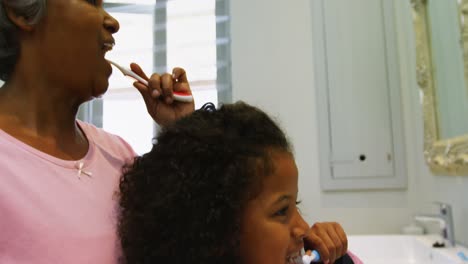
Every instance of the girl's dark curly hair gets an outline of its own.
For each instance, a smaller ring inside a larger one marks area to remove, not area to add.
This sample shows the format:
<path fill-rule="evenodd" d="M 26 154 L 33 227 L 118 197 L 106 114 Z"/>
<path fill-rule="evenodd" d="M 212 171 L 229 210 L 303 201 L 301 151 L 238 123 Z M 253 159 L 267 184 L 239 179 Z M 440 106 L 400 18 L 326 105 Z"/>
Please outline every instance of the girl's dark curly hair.
<path fill-rule="evenodd" d="M 123 262 L 130 264 L 165 263 L 240 263 L 239 251 L 240 219 L 246 202 L 255 197 L 260 190 L 263 177 L 270 175 L 274 169 L 270 156 L 273 151 L 292 152 L 285 135 L 272 119 L 260 110 L 239 101 L 234 104 L 226 104 L 219 109 L 199 110 L 163 129 L 151 151 L 135 160 L 134 164 L 123 175 L 120 185 L 120 204 L 119 233 L 123 250 Z"/>

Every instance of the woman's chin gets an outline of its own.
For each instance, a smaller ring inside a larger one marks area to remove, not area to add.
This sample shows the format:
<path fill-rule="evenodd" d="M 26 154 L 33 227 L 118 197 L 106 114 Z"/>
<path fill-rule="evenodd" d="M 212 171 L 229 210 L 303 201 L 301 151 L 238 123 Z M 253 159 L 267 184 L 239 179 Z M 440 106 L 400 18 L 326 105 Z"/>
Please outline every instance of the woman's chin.
<path fill-rule="evenodd" d="M 105 94 L 108 89 L 109 85 L 108 79 L 105 79 L 105 81 L 98 82 L 94 87 L 92 95 L 93 98 L 100 98 Z"/>

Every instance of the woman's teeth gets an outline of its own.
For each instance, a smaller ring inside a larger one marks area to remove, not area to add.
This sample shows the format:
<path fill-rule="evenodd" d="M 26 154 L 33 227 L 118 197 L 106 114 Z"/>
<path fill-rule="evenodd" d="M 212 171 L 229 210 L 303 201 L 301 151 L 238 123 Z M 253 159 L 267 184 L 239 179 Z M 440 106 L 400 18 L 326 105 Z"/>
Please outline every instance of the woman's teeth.
<path fill-rule="evenodd" d="M 113 49 L 114 45 L 113 43 L 104 43 L 103 46 L 103 50 L 106 52 L 111 51 Z"/>

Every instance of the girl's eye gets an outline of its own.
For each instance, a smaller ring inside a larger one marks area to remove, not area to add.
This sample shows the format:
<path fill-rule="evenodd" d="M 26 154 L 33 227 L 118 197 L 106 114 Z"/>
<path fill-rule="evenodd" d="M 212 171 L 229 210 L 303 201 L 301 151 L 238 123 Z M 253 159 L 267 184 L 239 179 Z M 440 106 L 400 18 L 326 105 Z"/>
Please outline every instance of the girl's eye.
<path fill-rule="evenodd" d="M 277 216 L 286 216 L 288 212 L 289 208 L 289 206 L 285 206 L 287 207 L 284 207 L 276 212 L 275 213 L 274 215 Z"/>
<path fill-rule="evenodd" d="M 288 216 L 288 214 L 290 210 L 290 206 L 288 206 L 290 205 L 286 206 L 275 212 L 274 215 L 276 217 L 284 217 Z M 302 202 L 300 201 L 296 201 L 295 204 L 296 206 L 300 204 Z"/>
<path fill-rule="evenodd" d="M 87 0 L 87 2 L 89 2 L 91 4 L 96 6 L 97 5 L 97 1 L 99 0 Z"/>

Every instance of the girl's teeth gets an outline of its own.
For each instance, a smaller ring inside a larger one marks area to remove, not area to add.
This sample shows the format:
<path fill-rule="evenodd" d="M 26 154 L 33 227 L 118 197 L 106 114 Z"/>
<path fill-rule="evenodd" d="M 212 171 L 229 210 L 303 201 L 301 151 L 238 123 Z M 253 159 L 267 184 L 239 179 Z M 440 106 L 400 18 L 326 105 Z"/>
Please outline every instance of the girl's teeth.
<path fill-rule="evenodd" d="M 302 258 L 301 254 L 295 254 L 293 255 L 288 257 L 287 259 L 287 263 L 290 264 L 303 264 L 302 259 Z"/>

